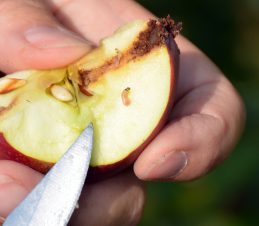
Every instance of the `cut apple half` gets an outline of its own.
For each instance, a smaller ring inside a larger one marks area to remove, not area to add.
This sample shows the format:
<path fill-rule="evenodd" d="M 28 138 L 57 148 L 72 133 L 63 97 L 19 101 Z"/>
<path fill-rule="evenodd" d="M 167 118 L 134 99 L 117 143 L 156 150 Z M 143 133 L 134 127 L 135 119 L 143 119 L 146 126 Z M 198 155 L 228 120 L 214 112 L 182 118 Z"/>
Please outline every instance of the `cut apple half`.
<path fill-rule="evenodd" d="M 41 172 L 46 172 L 64 153 L 88 124 L 92 122 L 94 126 L 94 148 L 91 160 L 91 175 L 115 173 L 129 166 L 165 124 L 168 114 L 172 107 L 179 57 L 179 51 L 175 43 L 174 38 L 179 31 L 179 25 L 169 18 L 165 19 L 132 22 L 120 28 L 110 37 L 103 40 L 98 48 L 94 49 L 78 62 L 62 69 L 41 71 L 34 70 L 14 73 L 0 79 L 0 151 L 6 158 L 21 162 Z"/>

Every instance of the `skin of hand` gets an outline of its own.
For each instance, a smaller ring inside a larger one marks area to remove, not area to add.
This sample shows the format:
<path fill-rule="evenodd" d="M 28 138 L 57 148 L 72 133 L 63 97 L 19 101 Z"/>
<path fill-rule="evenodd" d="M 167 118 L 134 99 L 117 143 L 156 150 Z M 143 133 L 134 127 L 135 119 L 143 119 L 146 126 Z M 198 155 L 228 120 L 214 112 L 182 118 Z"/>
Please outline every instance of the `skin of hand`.
<path fill-rule="evenodd" d="M 134 170 L 135 174 L 129 171 L 107 180 L 88 186 L 80 201 L 80 211 L 76 211 L 70 225 L 83 225 L 87 222 L 90 226 L 101 225 L 136 225 L 140 218 L 144 205 L 145 197 L 143 185 L 138 178 L 146 180 L 186 181 L 195 179 L 205 174 L 226 158 L 234 147 L 243 129 L 245 118 L 245 113 L 242 101 L 231 84 L 222 73 L 201 51 L 182 36 L 177 36 L 176 41 L 181 52 L 180 61 L 180 72 L 175 100 L 175 105 L 170 116 L 170 121 L 158 135 L 146 148 L 134 164 Z M 41 69 L 61 67 L 70 63 L 80 58 L 90 50 L 92 44 L 97 45 L 100 39 L 112 33 L 116 28 L 129 21 L 136 19 L 146 19 L 154 17 L 152 14 L 132 0 L 77 0 L 73 1 L 65 0 L 1 0 L 0 5 L 0 47 L 1 51 L 0 60 L 0 70 L 7 73 L 30 68 Z M 0 221 L 20 202 L 39 181 L 44 176 L 23 165 L 5 160 L 0 160 Z"/>

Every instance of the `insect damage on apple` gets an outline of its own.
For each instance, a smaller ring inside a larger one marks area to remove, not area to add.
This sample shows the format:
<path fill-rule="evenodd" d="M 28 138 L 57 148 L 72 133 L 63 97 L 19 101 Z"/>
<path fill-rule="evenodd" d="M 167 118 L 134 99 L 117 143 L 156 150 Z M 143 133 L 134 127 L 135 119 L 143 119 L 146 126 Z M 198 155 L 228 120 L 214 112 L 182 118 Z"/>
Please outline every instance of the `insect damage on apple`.
<path fill-rule="evenodd" d="M 108 175 L 126 168 L 131 164 L 165 124 L 172 107 L 179 61 L 179 51 L 174 39 L 181 29 L 181 24 L 175 22 L 168 17 L 163 19 L 144 21 L 140 20 L 132 22 L 121 27 L 112 36 L 102 40 L 99 47 L 94 49 L 76 63 L 60 69 L 40 71 L 34 70 L 19 72 L 0 78 L 0 152 L 4 153 L 7 159 L 18 161 L 44 173 L 57 161 L 76 139 L 83 129 L 92 121 L 94 128 L 94 148 L 92 153 L 90 174 L 94 177 L 98 175 Z"/>

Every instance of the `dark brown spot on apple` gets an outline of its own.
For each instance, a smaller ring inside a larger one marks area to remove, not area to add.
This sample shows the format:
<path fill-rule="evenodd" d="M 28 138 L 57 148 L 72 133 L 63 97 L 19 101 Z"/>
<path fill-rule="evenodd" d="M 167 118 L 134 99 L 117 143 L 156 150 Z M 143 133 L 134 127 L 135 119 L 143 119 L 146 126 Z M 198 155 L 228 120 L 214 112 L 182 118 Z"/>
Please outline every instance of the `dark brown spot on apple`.
<path fill-rule="evenodd" d="M 81 91 L 85 89 L 87 90 L 87 86 L 92 82 L 96 82 L 102 75 L 111 70 L 115 70 L 124 64 L 125 64 L 149 53 L 153 49 L 160 46 L 165 44 L 170 45 L 170 40 L 174 39 L 176 35 L 178 35 L 182 28 L 182 23 L 176 23 L 172 20 L 170 16 L 165 17 L 167 18 L 161 18 L 157 20 L 150 20 L 148 23 L 147 29 L 141 32 L 136 40 L 128 50 L 123 53 L 116 49 L 117 54 L 112 59 L 108 60 L 102 65 L 100 67 L 89 70 L 80 70 L 78 71 L 80 78 L 82 86 L 85 87 L 84 89 L 80 88 L 81 92 L 89 96 L 87 92 Z"/>

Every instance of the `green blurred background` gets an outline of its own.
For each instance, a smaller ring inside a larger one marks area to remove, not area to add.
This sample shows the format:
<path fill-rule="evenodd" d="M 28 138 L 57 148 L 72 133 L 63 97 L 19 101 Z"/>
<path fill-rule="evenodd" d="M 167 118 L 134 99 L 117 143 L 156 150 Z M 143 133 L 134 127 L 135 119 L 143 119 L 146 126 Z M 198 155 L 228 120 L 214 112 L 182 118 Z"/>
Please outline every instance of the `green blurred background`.
<path fill-rule="evenodd" d="M 213 172 L 201 179 L 194 182 L 176 184 L 172 183 L 149 183 L 148 188 L 148 200 L 140 226 L 239 226 L 250 226 L 259 225 L 259 109 L 259 0 L 177 0 L 140 0 L 138 1 L 159 16 L 171 15 L 175 20 L 183 22 L 184 29 L 182 33 L 203 50 L 224 72 L 239 91 L 245 102 L 247 110 L 247 125 L 243 136 L 231 157 Z"/>

